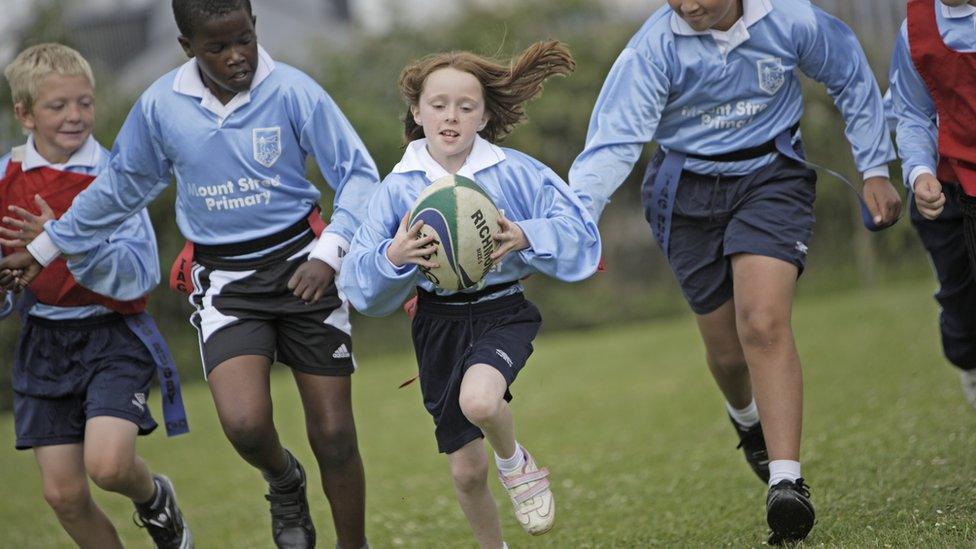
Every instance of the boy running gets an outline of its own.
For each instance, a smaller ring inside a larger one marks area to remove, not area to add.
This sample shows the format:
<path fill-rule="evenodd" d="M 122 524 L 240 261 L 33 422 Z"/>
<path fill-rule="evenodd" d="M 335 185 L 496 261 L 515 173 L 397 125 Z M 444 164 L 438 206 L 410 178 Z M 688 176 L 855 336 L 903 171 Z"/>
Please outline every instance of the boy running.
<path fill-rule="evenodd" d="M 911 197 L 911 220 L 931 258 L 940 286 L 936 298 L 941 307 L 940 328 L 943 350 L 949 361 L 959 369 L 963 390 L 968 402 L 976 409 L 976 266 L 968 260 L 964 242 L 973 237 L 974 226 L 967 229 L 964 212 L 968 209 L 976 215 L 976 202 L 965 193 L 960 183 L 967 179 L 976 190 L 976 142 L 972 137 L 976 119 L 976 0 L 909 1 L 907 18 L 902 26 L 894 49 L 890 72 L 892 108 L 897 124 L 897 143 Z"/>
<path fill-rule="evenodd" d="M 118 224 L 153 200 L 176 176 L 176 222 L 189 243 L 174 269 L 171 284 L 190 293 L 205 373 L 224 432 L 242 458 L 260 471 L 268 483 L 273 537 L 278 547 L 312 547 L 316 533 L 307 507 L 305 470 L 280 443 L 273 420 L 269 381 L 271 364 L 276 360 L 290 366 L 304 405 L 307 432 L 330 504 L 340 547 L 364 547 L 364 477 L 351 406 L 351 375 L 354 370 L 347 303 L 332 281 L 379 177 L 363 143 L 329 96 L 308 75 L 272 59 L 258 44 L 249 0 L 173 0 L 173 10 L 181 35 L 178 40 L 190 60 L 151 85 L 134 106 L 119 135 L 108 168 L 60 220 L 46 224 L 44 232 L 28 248 L 31 254 L 8 257 L 0 267 L 23 268 L 25 281 L 60 253 L 83 253 Z M 331 225 L 323 232 L 317 209 L 320 193 L 305 177 L 305 159 L 311 153 L 336 196 Z"/>
<path fill-rule="evenodd" d="M 770 544 L 804 539 L 812 528 L 815 514 L 799 463 L 802 403 L 801 371 L 790 320 L 796 280 L 803 269 L 812 230 L 816 174 L 801 162 L 803 151 L 797 127 L 804 107 L 796 68 L 825 85 L 845 119 L 856 163 L 864 178 L 863 198 L 871 214 L 865 221 L 882 227 L 897 220 L 901 201 L 888 180 L 887 163 L 895 157 L 886 130 L 880 93 L 858 41 L 844 24 L 803 0 L 670 0 L 636 33 L 611 70 L 593 112 L 585 148 L 570 170 L 570 183 L 596 219 L 632 169 L 645 143 L 655 140 L 660 144 L 643 185 L 644 212 L 696 317 L 706 348 L 708 365 L 727 402 L 726 407 L 750 466 L 769 487 L 766 505 Z"/>
<path fill-rule="evenodd" d="M 13 360 L 14 417 L 17 449 L 33 449 L 42 479 L 44 496 L 63 527 L 78 546 L 89 548 L 123 547 L 112 522 L 90 497 L 88 477 L 100 488 L 129 497 L 136 507 L 136 523 L 148 529 L 157 548 L 190 548 L 194 541 L 177 506 L 172 483 L 164 475 L 154 474 L 134 450 L 137 436 L 150 434 L 157 426 L 146 403 L 157 362 L 139 333 L 146 332 L 160 344 L 162 340 L 145 311 L 146 295 L 159 281 L 158 249 L 147 211 L 140 209 L 81 254 L 57 260 L 29 284 L 18 302 L 24 324 Z M 89 64 L 78 52 L 60 44 L 42 44 L 23 50 L 5 70 L 18 121 L 29 134 L 27 142 L 0 159 L 0 235 L 0 255 L 13 253 L 39 232 L 41 221 L 60 215 L 106 166 L 109 155 L 90 135 L 94 118 L 94 79 Z M 0 295 L 0 319 L 12 310 L 10 295 Z"/>

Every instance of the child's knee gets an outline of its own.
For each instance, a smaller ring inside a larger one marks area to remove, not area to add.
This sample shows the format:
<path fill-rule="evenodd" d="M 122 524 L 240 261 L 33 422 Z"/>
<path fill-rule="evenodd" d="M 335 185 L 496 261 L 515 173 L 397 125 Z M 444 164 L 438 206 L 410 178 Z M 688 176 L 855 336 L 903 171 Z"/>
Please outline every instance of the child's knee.
<path fill-rule="evenodd" d="M 485 391 L 473 390 L 462 391 L 459 397 L 459 404 L 462 412 L 469 421 L 477 426 L 491 421 L 499 414 L 501 407 L 502 399 Z"/>
<path fill-rule="evenodd" d="M 135 470 L 135 463 L 131 460 L 123 460 L 119 459 L 114 456 L 106 456 L 85 464 L 89 476 L 94 483 L 101 489 L 112 492 L 118 492 L 126 488 L 131 481 Z"/>
<path fill-rule="evenodd" d="M 70 520 L 85 513 L 91 503 L 90 495 L 87 489 L 87 482 L 83 478 L 80 482 L 45 483 L 43 490 L 43 497 L 47 503 L 62 520 Z"/>
<path fill-rule="evenodd" d="M 307 426 L 307 432 L 310 443 L 317 460 L 323 467 L 340 467 L 347 464 L 352 459 L 358 455 L 357 439 L 355 429 L 351 426 L 331 426 L 320 424 Z"/>
<path fill-rule="evenodd" d="M 486 487 L 487 483 L 488 467 L 486 459 L 483 463 L 465 463 L 452 466 L 452 475 L 454 484 L 458 491 L 468 493 L 473 492 Z"/>
<path fill-rule="evenodd" d="M 745 347 L 769 347 L 782 342 L 785 338 L 790 336 L 791 330 L 788 312 L 783 312 L 760 307 L 744 307 L 738 311 L 736 324 L 741 344 Z"/>
<path fill-rule="evenodd" d="M 259 421 L 245 416 L 222 421 L 222 427 L 226 436 L 238 452 L 248 455 L 261 453 L 274 436 L 274 425 L 265 425 L 263 421 Z"/>

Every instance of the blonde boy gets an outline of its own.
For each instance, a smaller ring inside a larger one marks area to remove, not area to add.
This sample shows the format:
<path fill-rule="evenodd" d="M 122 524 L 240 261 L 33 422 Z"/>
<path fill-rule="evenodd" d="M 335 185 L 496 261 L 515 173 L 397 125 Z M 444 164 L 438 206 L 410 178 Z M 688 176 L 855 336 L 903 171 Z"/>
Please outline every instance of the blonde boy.
<path fill-rule="evenodd" d="M 144 340 L 129 327 L 134 319 L 148 324 L 152 336 L 159 336 L 145 312 L 146 296 L 160 278 L 155 236 L 145 209 L 128 219 L 118 230 L 87 253 L 60 260 L 29 284 L 18 305 L 24 323 L 13 362 L 14 413 L 17 449 L 33 449 L 41 473 L 44 497 L 67 533 L 80 547 L 123 547 L 113 524 L 92 499 L 88 486 L 89 476 L 99 488 L 126 496 L 134 502 L 138 523 L 148 529 L 157 547 L 193 547 L 192 538 L 177 507 L 172 484 L 165 476 L 153 474 L 135 451 L 136 436 L 151 433 L 156 426 L 146 403 L 156 363 Z M 107 164 L 108 154 L 91 135 L 94 118 L 94 80 L 90 66 L 78 52 L 61 44 L 41 44 L 24 50 L 4 71 L 12 92 L 15 116 L 29 135 L 26 143 L 0 159 L 0 236 L 0 253 L 7 255 L 21 250 L 42 228 L 43 221 L 59 217 L 78 195 Z M 0 306 L 0 314 L 9 314 L 10 306 Z"/>

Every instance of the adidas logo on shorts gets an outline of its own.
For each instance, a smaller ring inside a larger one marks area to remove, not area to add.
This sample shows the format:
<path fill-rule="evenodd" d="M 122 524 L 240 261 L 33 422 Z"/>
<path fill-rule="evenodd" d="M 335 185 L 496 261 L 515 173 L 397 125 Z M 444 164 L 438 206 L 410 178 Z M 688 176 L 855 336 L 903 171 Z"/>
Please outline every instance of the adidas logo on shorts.
<path fill-rule="evenodd" d="M 350 357 L 350 353 L 346 345 L 343 343 L 336 349 L 331 358 L 339 359 L 348 358 Z"/>

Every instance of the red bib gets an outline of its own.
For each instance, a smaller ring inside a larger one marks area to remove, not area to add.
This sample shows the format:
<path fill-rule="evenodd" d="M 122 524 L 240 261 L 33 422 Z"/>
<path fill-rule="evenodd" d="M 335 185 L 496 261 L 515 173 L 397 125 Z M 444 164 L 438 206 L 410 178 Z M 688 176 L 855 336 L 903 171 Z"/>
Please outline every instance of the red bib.
<path fill-rule="evenodd" d="M 908 4 L 908 35 L 912 61 L 924 82 L 935 104 L 938 116 L 938 147 L 940 158 L 936 176 L 943 181 L 959 182 L 967 196 L 976 196 L 976 104 L 976 53 L 965 53 L 954 51 L 946 45 L 939 31 L 936 15 L 937 0 L 910 0 Z"/>
<path fill-rule="evenodd" d="M 95 178 L 91 176 L 42 167 L 24 172 L 20 161 L 12 158 L 0 183 L 0 213 L 10 216 L 8 206 L 15 205 L 35 213 L 38 208 L 33 197 L 38 193 L 49 205 L 59 218 L 70 206 L 76 195 L 86 188 Z M 132 301 L 117 301 L 80 286 L 68 270 L 65 259 L 58 258 L 47 266 L 28 286 L 40 303 L 55 306 L 72 307 L 92 305 L 101 305 L 124 315 L 135 314 L 145 310 L 147 297 Z M 6 256 L 24 249 L 2 247 L 2 252 Z"/>

